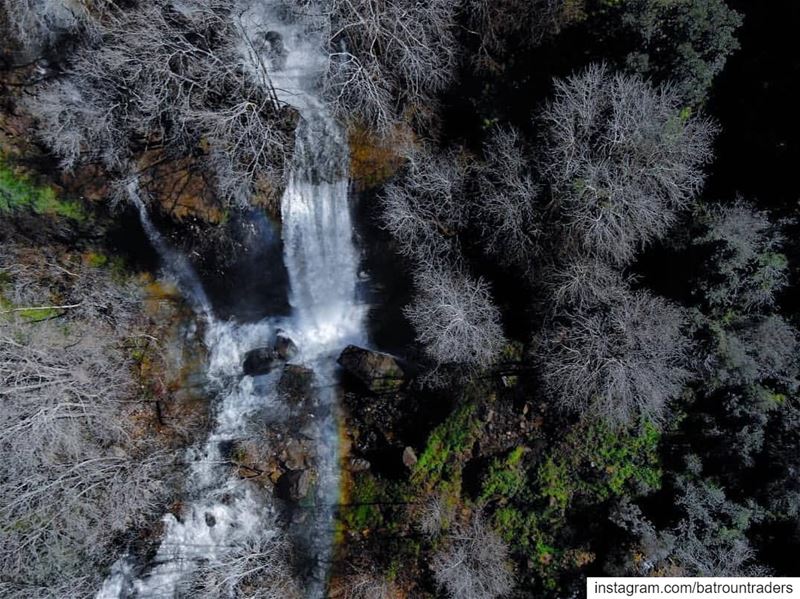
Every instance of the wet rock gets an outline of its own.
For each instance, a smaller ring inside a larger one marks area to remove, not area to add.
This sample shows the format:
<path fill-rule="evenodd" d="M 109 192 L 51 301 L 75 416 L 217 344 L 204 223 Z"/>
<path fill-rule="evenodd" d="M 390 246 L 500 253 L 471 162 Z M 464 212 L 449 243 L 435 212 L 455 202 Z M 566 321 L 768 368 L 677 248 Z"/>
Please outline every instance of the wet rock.
<path fill-rule="evenodd" d="M 308 494 L 314 479 L 312 471 L 308 470 L 303 470 L 297 479 L 296 483 L 292 486 L 291 493 L 292 498 L 296 500 L 300 500 L 308 496 Z"/>
<path fill-rule="evenodd" d="M 274 356 L 283 360 L 289 360 L 295 357 L 298 353 L 298 348 L 294 342 L 285 331 L 277 330 L 274 346 Z"/>
<path fill-rule="evenodd" d="M 403 463 L 406 467 L 410 469 L 414 467 L 417 463 L 418 459 L 412 447 L 406 446 L 402 454 L 402 459 Z"/>
<path fill-rule="evenodd" d="M 111 452 L 114 457 L 124 459 L 129 457 L 129 455 L 124 448 L 118 445 L 111 446 Z"/>
<path fill-rule="evenodd" d="M 246 352 L 243 364 L 243 371 L 245 375 L 254 376 L 262 375 L 268 373 L 277 365 L 272 348 L 257 348 Z"/>
<path fill-rule="evenodd" d="M 287 364 L 284 367 L 278 386 L 278 390 L 288 403 L 296 405 L 311 397 L 311 388 L 314 374 L 311 369 L 299 365 Z"/>
<path fill-rule="evenodd" d="M 398 361 L 395 357 L 385 353 L 370 350 L 352 345 L 348 345 L 338 359 L 338 363 L 348 372 L 353 375 L 359 380 L 371 391 L 375 393 L 391 392 L 400 388 L 405 381 L 405 374 Z"/>
<path fill-rule="evenodd" d="M 307 439 L 312 440 L 319 438 L 319 433 L 318 428 L 316 424 L 312 422 L 307 422 L 309 423 L 305 423 L 299 431 L 299 434 Z"/>
<path fill-rule="evenodd" d="M 364 459 L 360 458 L 351 458 L 349 461 L 349 470 L 354 473 L 363 472 L 369 470 L 371 466 L 370 462 Z"/>
<path fill-rule="evenodd" d="M 216 523 L 216 519 L 212 513 L 206 512 L 204 515 L 205 522 L 208 527 L 214 527 Z"/>
<path fill-rule="evenodd" d="M 285 46 L 282 35 L 279 32 L 270 30 L 262 34 L 263 38 L 263 50 L 269 58 L 271 62 L 271 66 L 276 70 L 282 70 L 285 66 L 288 55 L 288 51 Z"/>
<path fill-rule="evenodd" d="M 289 500 L 297 502 L 306 498 L 310 491 L 314 481 L 314 473 L 310 470 L 304 470 L 300 471 L 288 471 L 281 476 L 276 487 L 276 494 L 283 499 Z"/>
<path fill-rule="evenodd" d="M 313 445 L 309 442 L 305 440 L 290 439 L 281 453 L 280 457 L 286 468 L 290 470 L 303 470 L 309 466 L 314 454 Z"/>

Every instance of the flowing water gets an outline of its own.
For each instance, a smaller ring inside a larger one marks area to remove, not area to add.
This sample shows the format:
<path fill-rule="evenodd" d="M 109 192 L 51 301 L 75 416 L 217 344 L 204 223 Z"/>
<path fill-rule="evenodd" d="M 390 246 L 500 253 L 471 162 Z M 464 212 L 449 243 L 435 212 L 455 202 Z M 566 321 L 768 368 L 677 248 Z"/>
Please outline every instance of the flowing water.
<path fill-rule="evenodd" d="M 358 257 L 352 241 L 353 234 L 348 203 L 347 148 L 342 130 L 327 111 L 318 94 L 318 83 L 328 60 L 311 23 L 283 14 L 274 1 L 254 2 L 241 16 L 243 62 L 251 67 L 253 76 L 265 76 L 259 65 L 268 64 L 271 81 L 280 100 L 295 107 L 301 115 L 291 170 L 281 204 L 285 265 L 289 274 L 292 317 L 268 319 L 251 325 L 216 320 L 190 264 L 168 247 L 148 218 L 147 210 L 133 187 L 129 191 L 139 209 L 143 226 L 162 257 L 166 269 L 175 279 L 205 322 L 205 342 L 210 354 L 207 368 L 208 390 L 214 401 L 214 425 L 205 443 L 188 450 L 184 505 L 179 516 L 165 514 L 163 538 L 155 557 L 144 571 L 135 573 L 133 557 L 118 561 L 97 597 L 101 599 L 132 597 L 172 597 L 192 587 L 193 576 L 202 575 L 203 565 L 224 559 L 239 547 L 276 533 L 279 526 L 270 495 L 234 474 L 224 451 L 230 444 L 251 434 L 250 423 L 256 415 L 270 414 L 277 421 L 287 410 L 276 390 L 280 369 L 259 377 L 242 376 L 242 360 L 247 350 L 270 344 L 278 327 L 288 332 L 301 351 L 291 360 L 313 368 L 315 379 L 314 413 L 309 415 L 316 448 L 317 478 L 311 518 L 306 520 L 303 547 L 312 563 L 312 576 L 303 583 L 306 597 L 324 596 L 325 576 L 332 552 L 333 507 L 338 500 L 338 434 L 334 361 L 346 343 L 363 341 L 363 309 L 356 300 Z M 271 32 L 267 39 L 283 41 L 279 47 L 255 43 Z"/>

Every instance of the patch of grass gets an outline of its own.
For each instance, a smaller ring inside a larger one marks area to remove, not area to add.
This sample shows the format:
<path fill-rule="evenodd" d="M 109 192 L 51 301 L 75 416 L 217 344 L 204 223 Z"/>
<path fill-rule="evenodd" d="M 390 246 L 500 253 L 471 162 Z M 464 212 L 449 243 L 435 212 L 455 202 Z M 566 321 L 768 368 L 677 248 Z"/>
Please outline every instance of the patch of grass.
<path fill-rule="evenodd" d="M 35 308 L 27 308 L 16 311 L 17 315 L 24 319 L 32 322 L 49 319 L 59 315 L 61 311 L 51 308 L 45 308 L 41 309 Z"/>
<path fill-rule="evenodd" d="M 381 495 L 380 485 L 374 476 L 367 471 L 354 475 L 350 504 L 342 509 L 340 516 L 347 528 L 358 531 L 375 528 L 383 524 L 383 518 L 380 509 L 376 504 L 379 500 Z"/>
<path fill-rule="evenodd" d="M 78 201 L 59 198 L 53 187 L 40 185 L 31 178 L 8 164 L 4 158 L 0 155 L 0 213 L 8 213 L 28 208 L 37 214 L 62 217 L 77 222 L 83 222 L 88 218 L 86 213 Z"/>
<path fill-rule="evenodd" d="M 108 264 L 109 260 L 108 256 L 99 252 L 91 251 L 87 251 L 83 256 L 83 261 L 88 265 L 94 268 L 100 268 Z"/>
<path fill-rule="evenodd" d="M 443 478 L 450 480 L 460 472 L 463 460 L 470 454 L 482 425 L 475 415 L 476 409 L 475 403 L 468 403 L 456 409 L 447 420 L 433 430 L 429 437 L 425 448 L 414 467 L 411 476 L 411 481 L 414 486 L 424 486 L 430 489 L 436 487 Z"/>
<path fill-rule="evenodd" d="M 538 474 L 538 482 L 540 491 L 540 495 L 548 500 L 549 507 L 562 514 L 568 506 L 572 496 L 575 491 L 573 481 L 570 476 L 569 467 L 565 460 L 561 460 L 550 456 L 539 469 Z"/>
<path fill-rule="evenodd" d="M 504 503 L 520 494 L 527 486 L 527 477 L 522 461 L 526 449 L 523 445 L 512 450 L 504 459 L 495 459 L 490 466 L 488 474 L 483 482 L 480 501 L 495 500 Z"/>

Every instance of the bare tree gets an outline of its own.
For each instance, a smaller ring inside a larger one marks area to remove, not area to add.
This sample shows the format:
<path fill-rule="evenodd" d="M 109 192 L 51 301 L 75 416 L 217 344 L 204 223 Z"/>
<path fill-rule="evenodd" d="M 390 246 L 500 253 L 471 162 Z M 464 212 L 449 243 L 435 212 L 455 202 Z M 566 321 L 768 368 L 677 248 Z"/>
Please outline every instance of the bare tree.
<path fill-rule="evenodd" d="M 565 253 L 576 251 L 592 254 L 617 265 L 628 264 L 637 250 L 655 238 L 663 236 L 674 222 L 677 211 L 689 205 L 703 182 L 702 166 L 710 159 L 714 128 L 707 120 L 691 116 L 684 110 L 677 94 L 668 86 L 654 87 L 639 77 L 611 73 L 604 65 L 593 65 L 581 73 L 555 82 L 555 97 L 540 117 L 545 129 L 545 148 L 540 157 L 541 169 L 550 186 L 552 219 L 561 228 Z"/>
<path fill-rule="evenodd" d="M 705 230 L 694 242 L 710 249 L 711 255 L 707 261 L 704 276 L 698 283 L 704 298 L 712 308 L 723 310 L 733 308 L 748 311 L 773 305 L 777 294 L 788 284 L 788 261 L 780 251 L 785 240 L 778 227 L 772 223 L 767 213 L 757 210 L 749 203 L 739 199 L 732 204 L 712 206 L 701 212 L 698 217 Z"/>
<path fill-rule="evenodd" d="M 27 105 L 39 121 L 43 140 L 62 157 L 67 168 L 81 161 L 100 160 L 113 172 L 126 176 L 136 171 L 135 157 L 148 147 L 165 147 L 174 157 L 197 153 L 205 144 L 211 147 L 206 153 L 208 165 L 214 169 L 221 194 L 229 201 L 242 205 L 260 183 L 280 180 L 295 120 L 292 112 L 279 106 L 266 73 L 243 68 L 239 49 L 244 33 L 231 0 L 194 0 L 173 5 L 145 2 L 102 24 L 102 40 L 90 41 L 71 58 L 66 76 L 42 89 Z"/>
<path fill-rule="evenodd" d="M 450 267 L 423 266 L 416 272 L 414 277 L 417 294 L 415 300 L 403 312 L 415 328 L 417 339 L 426 349 L 427 354 L 439 364 L 458 364 L 470 367 L 485 368 L 493 363 L 505 343 L 498 308 L 493 304 L 488 285 L 481 279 L 475 280 Z"/>
<path fill-rule="evenodd" d="M 481 230 L 486 250 L 501 261 L 515 266 L 530 274 L 533 270 L 533 261 L 537 239 L 541 233 L 540 214 L 536 208 L 541 188 L 533 180 L 530 166 L 526 158 L 530 154 L 522 143 L 521 134 L 512 128 L 494 130 L 484 150 L 486 161 L 476 168 L 478 175 L 479 197 L 474 201 L 475 219 Z"/>
<path fill-rule="evenodd" d="M 449 501 L 447 497 L 439 495 L 433 495 L 423 506 L 418 517 L 418 528 L 427 538 L 432 539 L 436 538 L 445 530 L 450 527 L 450 525 L 455 519 L 456 505 L 451 501 Z"/>
<path fill-rule="evenodd" d="M 617 269 L 591 256 L 587 257 L 579 256 L 554 265 L 551 264 L 544 268 L 541 279 L 548 294 L 548 300 L 553 311 L 574 309 L 580 312 L 590 310 L 599 304 L 613 304 L 617 299 L 619 290 L 630 283 Z"/>
<path fill-rule="evenodd" d="M 61 160 L 61 166 L 68 170 L 83 162 L 100 161 L 112 170 L 119 169 L 130 157 L 125 131 L 113 117 L 115 98 L 102 89 L 95 89 L 76 76 L 54 82 L 42 88 L 28 104 L 28 109 L 40 124 L 37 133 L 42 140 Z"/>
<path fill-rule="evenodd" d="M 488 527 L 480 513 L 476 513 L 469 523 L 455 526 L 448 535 L 443 548 L 434 555 L 431 566 L 436 582 L 445 589 L 449 597 L 460 599 L 493 599 L 510 592 L 515 581 L 508 563 L 508 548 L 501 538 Z"/>
<path fill-rule="evenodd" d="M 543 381 L 548 391 L 561 408 L 591 414 L 617 424 L 627 424 L 642 416 L 658 420 L 668 400 L 678 395 L 688 377 L 685 367 L 685 358 L 688 342 L 683 333 L 684 315 L 678 307 L 642 291 L 631 292 L 622 287 L 612 301 L 596 304 L 590 308 L 575 311 L 559 318 L 543 333 L 539 353 Z"/>
<path fill-rule="evenodd" d="M 28 251 L 34 262 L 30 267 L 24 250 L 7 245 L 0 259 L 4 281 L 4 298 L 15 308 L 4 308 L 0 317 L 0 448 L 5 456 L 0 465 L 0 564 L 5 576 L 0 587 L 17 596 L 89 596 L 98 588 L 104 566 L 119 552 L 111 545 L 115 537 L 150 520 L 161 508 L 167 494 L 167 481 L 175 459 L 172 453 L 153 442 L 142 427 L 149 412 L 136 397 L 139 390 L 133 378 L 129 353 L 121 344 L 134 329 L 136 305 L 132 287 L 115 285 L 107 272 L 92 267 L 61 267 L 39 249 Z M 62 294 L 60 302 L 41 301 L 52 293 Z M 46 263 L 43 272 L 37 268 L 35 260 Z"/>
<path fill-rule="evenodd" d="M 261 530 L 254 538 L 242 540 L 223 550 L 222 554 L 203 563 L 190 583 L 190 588 L 185 590 L 192 595 L 203 598 L 214 599 L 221 597 L 247 597 L 253 599 L 300 599 L 302 593 L 292 575 L 290 564 L 290 546 L 288 540 L 281 533 L 265 534 Z"/>
<path fill-rule="evenodd" d="M 344 594 L 344 599 L 399 599 L 405 595 L 401 593 L 395 584 L 379 575 L 375 575 L 367 573 L 359 573 L 347 578 Z"/>
<path fill-rule="evenodd" d="M 458 234 L 467 227 L 469 220 L 469 205 L 465 197 L 465 188 L 469 165 L 466 158 L 455 153 L 436 155 L 425 147 L 409 151 L 404 175 L 386 186 L 382 202 L 382 223 L 398 244 L 400 253 L 419 262 L 438 262 L 450 256 L 460 255 Z"/>
<path fill-rule="evenodd" d="M 451 0 L 431 0 L 427 2 L 408 0 L 393 0 L 377 2 L 373 0 L 334 0 L 327 2 L 312 0 L 292 0 L 290 4 L 301 14 L 324 14 L 324 33 L 331 59 L 324 83 L 326 93 L 339 117 L 345 120 L 361 119 L 380 131 L 386 131 L 403 116 L 424 121 L 429 117 L 435 104 L 435 93 L 441 91 L 452 79 L 456 63 L 456 46 L 453 34 L 457 4 Z"/>
<path fill-rule="evenodd" d="M 466 0 L 464 4 L 471 26 L 479 40 L 479 46 L 475 58 L 477 67 L 484 69 L 497 70 L 502 69 L 502 62 L 506 52 L 517 50 L 523 45 L 537 45 L 547 33 L 558 28 L 559 15 L 566 3 L 564 0 Z"/>
<path fill-rule="evenodd" d="M 82 30 L 91 35 L 94 20 L 100 18 L 115 7 L 114 0 L 2 0 L 0 4 L 4 9 L 8 23 L 15 37 L 24 48 L 33 51 L 37 51 L 52 44 L 62 35 Z"/>

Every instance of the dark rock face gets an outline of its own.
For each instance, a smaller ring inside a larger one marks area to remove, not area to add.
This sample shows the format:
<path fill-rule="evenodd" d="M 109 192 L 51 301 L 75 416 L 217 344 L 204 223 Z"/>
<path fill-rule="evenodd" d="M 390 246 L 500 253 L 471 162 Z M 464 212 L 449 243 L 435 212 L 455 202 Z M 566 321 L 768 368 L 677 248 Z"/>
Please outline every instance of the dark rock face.
<path fill-rule="evenodd" d="M 365 385 L 372 393 L 382 393 L 396 391 L 405 383 L 406 376 L 397 359 L 391 355 L 362 348 L 350 344 L 344 349 L 337 362 L 348 372 L 353 375 Z"/>
<path fill-rule="evenodd" d="M 272 348 L 257 348 L 246 352 L 243 364 L 243 371 L 245 375 L 254 376 L 262 375 L 268 373 L 277 365 Z"/>

